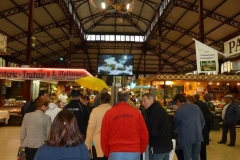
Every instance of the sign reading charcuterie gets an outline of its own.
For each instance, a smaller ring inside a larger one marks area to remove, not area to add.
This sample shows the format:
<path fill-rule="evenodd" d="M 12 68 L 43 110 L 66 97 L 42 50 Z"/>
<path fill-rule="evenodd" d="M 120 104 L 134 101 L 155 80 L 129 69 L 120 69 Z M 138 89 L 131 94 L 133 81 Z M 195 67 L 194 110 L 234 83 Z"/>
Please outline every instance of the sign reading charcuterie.
<path fill-rule="evenodd" d="M 28 68 L 6 67 L 0 67 L 0 79 L 12 79 L 31 80 L 47 80 L 66 81 L 74 81 L 79 78 L 91 75 L 91 74 L 84 69 L 72 69 L 52 68 Z"/>

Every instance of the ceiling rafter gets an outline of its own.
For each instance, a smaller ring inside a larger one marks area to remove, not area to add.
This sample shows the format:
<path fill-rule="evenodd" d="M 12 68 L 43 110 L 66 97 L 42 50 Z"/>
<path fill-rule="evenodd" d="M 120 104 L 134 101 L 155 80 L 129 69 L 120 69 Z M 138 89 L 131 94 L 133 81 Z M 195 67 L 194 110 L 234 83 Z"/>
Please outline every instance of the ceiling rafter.
<path fill-rule="evenodd" d="M 195 62 L 196 61 L 192 61 L 185 58 L 181 57 L 177 55 L 174 55 L 174 54 L 167 51 L 161 50 L 161 53 L 174 58 L 178 60 L 178 61 L 182 61 L 188 64 L 191 63 Z M 159 53 L 159 49 L 156 47 L 148 45 L 148 47 L 147 45 L 148 51 L 156 53 Z M 156 54 L 156 56 L 159 56 L 159 54 Z"/>
<path fill-rule="evenodd" d="M 72 35 L 70 35 L 70 30 L 69 32 L 70 26 L 69 27 L 70 21 L 65 22 L 67 23 L 61 23 L 59 26 L 58 23 L 48 10 L 44 5 L 43 7 L 44 9 L 52 19 L 57 25 L 56 27 L 59 27 L 60 29 L 64 34 L 65 35 L 69 36 L 69 39 L 73 38 L 74 37 L 73 34 L 71 33 Z M 52 48 L 46 47 L 49 48 L 51 52 L 55 54 L 56 55 L 60 56 L 59 54 L 55 52 L 56 51 L 51 49 Z M 68 31 L 68 33 L 62 28 L 65 27 L 66 27 Z M 76 45 L 71 41 L 69 42 L 73 44 L 71 45 Z M 60 47 L 60 42 L 59 44 L 58 42 L 59 46 L 57 47 Z M 54 40 L 56 38 L 54 38 L 51 36 Z M 47 32 L 46 30 L 47 34 L 50 34 Z M 70 36 L 71 36 L 73 37 L 70 38 Z M 46 56 L 49 57 L 51 56 Z M 68 49 L 67 51 L 69 51 Z"/>
<path fill-rule="evenodd" d="M 139 71 L 140 64 L 142 60 L 142 57 L 143 55 L 146 56 L 146 42 L 143 42 L 142 52 L 141 53 L 139 63 L 138 61 L 137 71 Z M 132 46 L 131 47 L 132 49 Z"/>
<path fill-rule="evenodd" d="M 165 41 L 169 44 L 170 44 L 168 47 L 163 50 L 159 51 L 159 53 L 163 53 L 168 50 L 169 47 L 170 49 L 171 44 L 171 42 L 167 41 Z M 185 11 L 175 23 L 176 24 L 181 20 L 184 15 L 186 15 L 187 11 Z M 162 41 L 167 40 L 165 39 L 164 38 L 169 32 L 171 31 L 169 30 L 168 30 L 166 34 L 165 35 L 164 37 L 163 35 L 163 38 L 161 38 Z M 175 53 L 171 55 L 166 59 L 168 60 L 172 57 L 178 54 Z M 173 44 L 175 44 L 181 37 L 178 38 L 178 39 L 173 42 L 172 43 Z M 166 27 L 164 27 L 165 28 L 167 29 L 171 29 L 172 28 Z M 163 29 L 163 28 L 162 28 L 161 28 L 161 32 L 165 31 Z M 179 47 L 180 46 L 179 45 L 175 45 L 175 47 Z M 181 51 L 183 48 L 181 45 L 180 47 L 181 49 L 182 47 Z M 195 0 L 194 2 L 195 4 L 197 0 Z M 156 44 L 156 48 L 159 48 L 157 46 Z M 161 25 L 162 27 L 164 25 Z M 156 29 L 155 32 L 156 34 Z"/>
<path fill-rule="evenodd" d="M 177 72 L 178 72 L 180 71 L 176 68 L 181 68 L 182 66 L 176 64 L 172 64 L 165 59 L 166 58 L 161 57 L 161 61 L 162 61 L 173 69 Z M 159 57 L 160 56 L 158 51 L 157 53 L 156 50 L 151 50 L 152 53 Z M 162 68 L 164 65 L 165 64 L 162 64 Z"/>
<path fill-rule="evenodd" d="M 189 30 L 187 30 L 176 25 L 169 23 L 165 21 L 163 21 L 162 25 L 165 27 L 170 28 L 171 28 L 171 29 L 189 36 L 195 38 L 195 39 L 199 39 L 199 34 L 191 31 Z M 211 42 L 212 44 L 213 45 L 217 47 L 222 49 L 224 48 L 223 43 L 214 41 L 215 40 L 205 37 L 204 40 L 206 42 Z"/>
<path fill-rule="evenodd" d="M 195 54 L 195 50 L 191 48 L 188 47 L 176 42 L 170 40 L 165 38 L 162 38 L 162 42 L 164 42 L 172 46 L 174 46 L 181 49 L 185 50 L 193 54 Z"/>
<path fill-rule="evenodd" d="M 147 0 L 143 0 L 143 1 L 139 15 L 141 15 L 145 4 L 144 2 Z M 138 18 L 136 25 L 137 23 L 138 25 L 139 20 Z"/>
<path fill-rule="evenodd" d="M 67 50 L 64 49 L 62 49 L 55 52 L 58 54 L 60 54 L 66 52 L 67 54 L 64 56 L 62 57 L 67 58 L 68 54 L 69 53 L 65 51 Z M 82 46 L 82 44 L 78 44 L 78 45 L 73 46 L 73 53 L 77 50 L 79 50 Z M 45 54 L 50 57 L 56 55 L 56 54 L 52 52 L 48 54 Z M 46 58 L 43 56 L 39 57 L 38 56 L 37 60 L 43 60 Z M 66 48 L 69 49 L 69 47 Z"/>
<path fill-rule="evenodd" d="M 194 25 L 187 30 L 186 32 L 190 31 L 199 24 L 197 23 L 199 22 L 195 23 L 195 25 Z M 222 2 L 216 6 L 213 10 L 214 11 L 219 7 L 220 7 L 222 3 L 225 3 L 223 2 Z M 180 50 L 173 55 L 173 56 L 178 54 L 179 53 L 184 49 L 182 49 Z M 185 46 L 188 47 L 194 43 L 193 41 L 192 43 L 191 43 Z M 191 54 L 183 58 L 186 58 L 193 55 L 194 53 Z M 182 37 L 180 37 L 176 40 L 174 41 L 176 42 Z M 180 21 L 183 16 L 180 18 L 179 19 L 177 22 Z M 194 4 L 198 1 L 196 0 L 195 0 Z M 187 10 L 184 12 L 186 13 L 189 11 Z M 170 59 L 172 56 L 171 56 L 167 59 Z M 206 34 L 207 35 L 206 33 L 204 36 L 204 38 Z M 167 50 L 170 46 L 166 49 Z M 204 19 L 206 18 L 205 16 Z"/>
<path fill-rule="evenodd" d="M 44 56 L 46 56 L 40 52 L 35 49 L 37 48 L 33 48 L 32 50 L 37 52 L 38 53 L 39 53 Z M 33 20 L 34 23 L 37 24 L 38 27 L 40 27 L 40 24 L 35 21 L 37 20 Z M 53 39 L 54 39 L 54 36 L 53 38 L 51 34 L 49 34 L 46 30 L 45 32 Z M 47 47 L 50 51 L 54 52 L 51 48 Z M 22 12 L 27 16 L 29 16 L 26 12 Z M 10 0 L 16 5 L 18 4 L 15 2 L 12 1 L 14 0 Z M 42 42 L 40 42 L 37 38 L 38 43 L 42 44 Z M 35 58 L 31 56 L 31 59 Z M 50 57 L 46 57 L 48 58 L 52 60 Z M 60 42 L 59 45 L 61 45 Z"/>
<path fill-rule="evenodd" d="M 65 26 L 67 27 L 69 23 L 69 22 L 66 18 L 65 20 L 59 21 L 55 23 L 53 23 L 43 26 L 33 29 L 33 35 L 41 32 L 46 31 L 50 29 L 56 28 L 58 27 Z M 16 40 L 20 40 L 19 39 L 27 37 L 28 32 L 27 34 L 27 32 L 22 32 L 22 33 L 9 37 L 8 38 L 7 42 L 9 43 Z"/>
<path fill-rule="evenodd" d="M 18 26 L 7 18 L 4 19 L 6 20 L 14 26 L 20 30 L 23 31 L 23 29 Z M 21 44 L 26 46 L 26 44 L 18 40 L 15 40 Z"/>
<path fill-rule="evenodd" d="M 72 0 L 72 4 L 73 3 L 76 10 L 82 5 L 87 2 L 89 2 L 89 0 Z"/>
<path fill-rule="evenodd" d="M 106 20 L 108 17 L 104 17 L 106 16 L 103 17 L 98 21 L 95 23 L 84 32 L 89 33 L 96 27 L 96 26 Z"/>
<path fill-rule="evenodd" d="M 169 4 L 167 6 L 161 15 L 158 19 L 158 21 L 164 21 L 169 14 L 171 12 L 178 0 L 170 0 Z M 151 31 L 149 35 L 146 40 L 146 42 L 149 42 L 158 30 L 158 25 L 155 25 Z"/>
<path fill-rule="evenodd" d="M 204 37 L 218 28 L 222 25 L 224 24 L 224 22 L 222 23 L 211 30 L 204 34 Z M 224 3 L 226 2 L 224 1 L 223 1 L 215 7 L 212 11 L 213 12 L 218 8 Z M 198 21 L 196 24 L 192 26 L 189 30 L 190 30 L 196 26 L 198 25 Z M 194 41 L 192 42 L 185 47 L 188 47 L 194 43 Z M 190 55 L 183 57 L 184 59 L 192 55 L 191 53 Z M 192 63 L 190 64 L 194 66 L 195 65 L 196 67 L 196 63 Z M 177 54 L 182 51 L 182 49 L 176 53 L 174 54 Z M 237 14 L 232 17 L 232 18 L 236 16 L 239 14 Z M 206 17 L 207 16 L 203 17 L 206 18 Z M 211 43 L 210 45 L 212 45 Z"/>
<path fill-rule="evenodd" d="M 70 13 L 69 8 L 66 4 L 64 0 L 58 0 L 58 2 L 60 6 L 62 9 L 62 10 L 68 19 L 69 18 L 74 19 L 72 14 Z M 79 37 L 83 42 L 84 43 L 85 43 L 85 39 L 81 32 L 80 28 L 79 28 L 77 23 L 76 25 L 76 21 L 73 21 L 73 27 L 75 31 L 76 31 L 79 36 Z M 87 56 L 90 68 L 92 70 L 91 64 L 88 53 Z M 81 23 L 79 18 L 77 14 L 76 15 L 76 16 L 80 23 Z M 78 12 L 74 9 L 76 13 Z M 84 31 L 84 28 L 83 29 Z"/>
<path fill-rule="evenodd" d="M 73 54 L 77 52 L 79 50 L 85 50 L 83 49 L 85 44 L 83 43 L 82 43 L 74 46 L 73 47 Z M 63 56 L 62 57 L 63 59 L 67 60 L 68 58 L 68 53 Z M 66 50 L 62 49 L 56 52 L 60 53 L 58 54 L 62 53 L 66 52 L 64 51 Z M 54 54 L 53 53 L 49 53 L 49 56 L 53 56 Z M 54 62 L 53 60 L 53 64 L 56 62 L 60 61 L 59 60 L 55 60 Z M 80 53 L 83 54 L 85 53 Z M 91 70 L 91 65 L 90 68 Z M 69 47 L 68 48 L 69 50 Z"/>
<path fill-rule="evenodd" d="M 203 17 L 208 17 L 218 21 L 229 25 L 235 28 L 240 29 L 240 22 L 238 22 L 230 18 L 225 17 L 221 15 L 205 9 L 203 9 Z M 184 8 L 188 10 L 190 10 L 198 13 L 198 6 L 182 0 L 178 0 L 178 1 L 176 5 L 176 6 Z"/>
<path fill-rule="evenodd" d="M 7 18 L 4 18 L 11 23 L 12 25 L 13 23 L 13 27 L 14 26 L 21 30 L 21 31 L 25 31 L 24 30 L 11 21 Z M 26 44 L 18 40 L 17 41 L 23 45 L 27 46 L 26 45 Z M 36 61 L 35 58 L 31 58 L 35 61 Z M 16 51 L 15 49 L 11 48 L 12 49 Z M 15 60 L 13 59 L 11 58 L 11 60 Z M 44 55 L 41 53 L 40 53 L 40 54 Z M 9 46 L 9 48 L 10 48 L 10 47 Z"/>
<path fill-rule="evenodd" d="M 145 34 L 145 33 L 141 28 L 136 25 L 138 24 L 136 24 L 130 19 L 128 18 L 130 17 L 126 17 L 123 19 L 125 19 L 130 23 L 133 25 L 134 25 L 134 26 L 140 33 Z"/>
<path fill-rule="evenodd" d="M 70 13 L 69 8 L 64 0 L 57 0 L 60 7 L 65 15 L 66 15 L 67 19 L 74 19 L 72 14 Z M 81 40 L 84 41 L 84 37 L 81 32 L 81 30 L 78 26 L 78 24 L 76 24 L 76 21 L 73 21 L 73 28 L 76 32 Z M 76 17 L 75 19 L 78 19 L 80 22 L 78 15 L 76 14 L 75 13 Z M 81 26 L 82 28 L 82 25 Z"/>
<path fill-rule="evenodd" d="M 69 36 L 65 36 L 58 38 L 47 42 L 45 43 L 39 44 L 41 45 L 37 45 L 36 44 L 35 49 L 38 50 L 42 48 L 47 47 L 54 44 L 59 43 L 63 41 L 65 41 L 69 39 Z M 12 54 L 13 59 L 14 58 L 18 58 L 17 57 L 22 55 L 26 55 L 27 50 L 25 49 L 26 50 L 19 51 Z M 77 37 L 77 33 L 76 35 L 75 33 L 74 38 Z M 41 56 L 44 57 L 49 56 L 47 55 L 45 56 Z"/>
<path fill-rule="evenodd" d="M 99 17 L 104 16 L 108 18 L 123 18 L 128 16 L 139 20 L 143 22 L 146 26 L 150 26 L 148 25 L 152 22 L 148 20 L 144 18 L 143 18 L 131 13 L 130 15 L 121 14 L 117 14 L 116 12 L 116 14 L 108 13 L 101 12 L 96 14 L 83 18 L 81 21 L 83 25 Z"/>
<path fill-rule="evenodd" d="M 155 11 L 158 9 L 159 4 L 156 3 L 148 0 L 138 0 L 146 4 Z"/>
<path fill-rule="evenodd" d="M 5 17 L 11 16 L 18 13 L 26 11 L 30 10 L 29 9 L 29 3 L 22 5 L 6 10 L 1 12 L 0 13 L 0 19 L 3 18 L 7 18 Z M 34 8 L 40 7 L 46 5 L 56 3 L 56 0 L 37 0 L 39 1 L 34 1 Z"/>

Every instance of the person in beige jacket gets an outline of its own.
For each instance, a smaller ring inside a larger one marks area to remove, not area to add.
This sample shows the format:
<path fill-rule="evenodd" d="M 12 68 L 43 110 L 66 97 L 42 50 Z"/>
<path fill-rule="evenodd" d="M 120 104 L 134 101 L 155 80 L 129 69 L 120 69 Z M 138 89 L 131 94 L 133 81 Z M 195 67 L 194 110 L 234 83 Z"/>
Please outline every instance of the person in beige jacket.
<path fill-rule="evenodd" d="M 86 138 L 86 145 L 89 151 L 90 150 L 92 149 L 92 143 L 93 141 L 96 150 L 97 156 L 98 157 L 92 157 L 95 158 L 97 160 L 107 160 L 107 159 L 104 155 L 101 146 L 100 138 L 101 136 L 101 130 L 102 120 L 107 110 L 108 110 L 111 108 L 110 101 L 111 97 L 109 93 L 102 93 L 100 96 L 100 103 L 102 103 L 91 111 L 93 112 L 91 112 L 88 124 Z"/>
<path fill-rule="evenodd" d="M 36 153 L 39 147 L 43 145 L 46 139 L 50 129 L 51 123 L 51 117 L 45 114 L 46 110 L 48 109 L 49 101 L 49 100 L 43 98 L 36 101 L 36 111 L 25 114 L 22 124 L 20 136 L 20 143 L 22 147 L 25 147 L 26 159 L 27 160 L 33 160 Z"/>

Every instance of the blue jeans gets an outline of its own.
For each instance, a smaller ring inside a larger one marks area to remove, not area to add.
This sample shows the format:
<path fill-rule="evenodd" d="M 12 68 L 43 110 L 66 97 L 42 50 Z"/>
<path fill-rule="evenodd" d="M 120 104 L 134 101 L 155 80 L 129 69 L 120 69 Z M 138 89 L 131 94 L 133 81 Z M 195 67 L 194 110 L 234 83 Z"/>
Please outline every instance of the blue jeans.
<path fill-rule="evenodd" d="M 149 153 L 149 160 L 169 160 L 169 158 L 170 150 L 169 152 L 158 154 L 154 154 L 150 152 Z"/>
<path fill-rule="evenodd" d="M 108 160 L 140 160 L 140 152 L 113 152 L 111 153 L 110 154 Z"/>
<path fill-rule="evenodd" d="M 148 144 L 146 149 L 145 156 L 145 160 L 149 160 L 149 146 Z"/>
<path fill-rule="evenodd" d="M 201 147 L 201 142 L 197 142 L 199 143 L 195 143 L 191 145 L 181 147 L 183 148 L 184 160 L 199 160 L 199 158 Z"/>

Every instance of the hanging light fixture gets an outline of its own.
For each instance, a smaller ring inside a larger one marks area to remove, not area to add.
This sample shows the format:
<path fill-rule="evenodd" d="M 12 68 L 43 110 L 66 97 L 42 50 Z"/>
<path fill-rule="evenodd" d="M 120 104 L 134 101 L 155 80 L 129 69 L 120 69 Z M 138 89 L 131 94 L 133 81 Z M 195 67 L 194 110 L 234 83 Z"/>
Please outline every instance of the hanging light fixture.
<path fill-rule="evenodd" d="M 102 0 L 101 6 L 103 10 L 104 9 L 106 8 L 105 2 Z"/>
<path fill-rule="evenodd" d="M 126 7 L 127 7 L 127 11 L 128 10 L 130 6 L 129 2 Z"/>

